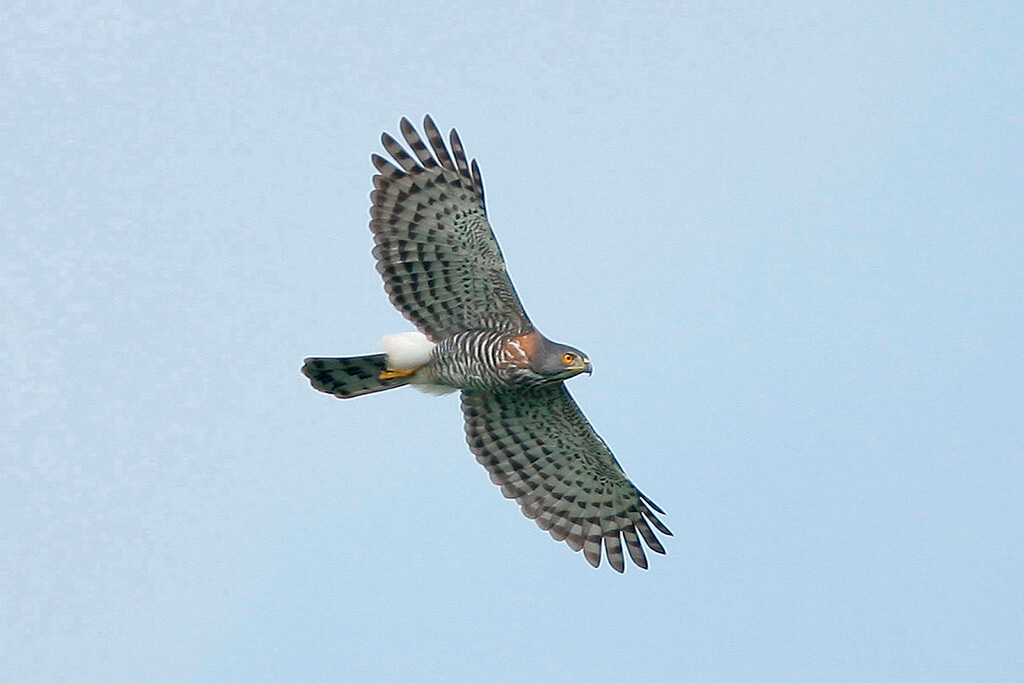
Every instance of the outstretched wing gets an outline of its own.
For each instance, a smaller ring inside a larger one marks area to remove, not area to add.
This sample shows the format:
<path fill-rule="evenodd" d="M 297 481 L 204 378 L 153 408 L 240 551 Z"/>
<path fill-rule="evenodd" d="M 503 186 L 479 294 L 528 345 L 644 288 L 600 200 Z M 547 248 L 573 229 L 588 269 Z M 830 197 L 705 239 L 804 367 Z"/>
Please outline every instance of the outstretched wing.
<path fill-rule="evenodd" d="M 372 161 L 380 173 L 374 177 L 370 226 L 376 243 L 373 253 L 392 303 L 430 339 L 437 341 L 463 329 L 488 328 L 520 333 L 533 329 L 507 274 L 502 254 L 486 217 L 482 180 L 475 159 L 470 165 L 456 131 L 450 131 L 450 152 L 430 116 L 423 120 L 429 148 L 405 117 L 399 125 L 414 157 L 385 132 L 381 141 L 395 163 L 373 154 Z"/>
<path fill-rule="evenodd" d="M 648 566 L 640 538 L 657 554 L 665 551 L 650 526 L 667 535 L 672 534 L 654 513 L 664 513 L 631 483 L 602 439 L 596 434 L 562 382 L 522 391 L 497 393 L 466 391 L 461 394 L 468 444 L 507 498 L 515 498 L 525 514 L 559 541 L 563 540 L 575 551 L 582 549 L 588 562 L 596 568 L 600 563 L 602 545 L 613 569 L 624 572 L 623 540 L 633 562 L 642 569 Z"/>

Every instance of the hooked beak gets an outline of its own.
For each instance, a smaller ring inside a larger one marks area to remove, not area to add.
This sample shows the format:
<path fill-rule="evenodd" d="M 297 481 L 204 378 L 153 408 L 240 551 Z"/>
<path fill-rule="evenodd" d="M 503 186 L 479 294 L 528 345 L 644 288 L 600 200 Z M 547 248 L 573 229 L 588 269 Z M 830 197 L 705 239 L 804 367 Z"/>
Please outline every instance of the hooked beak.
<path fill-rule="evenodd" d="M 585 358 L 583 362 L 583 368 L 582 372 L 583 372 L 589 375 L 593 375 L 593 368 L 590 360 Z"/>

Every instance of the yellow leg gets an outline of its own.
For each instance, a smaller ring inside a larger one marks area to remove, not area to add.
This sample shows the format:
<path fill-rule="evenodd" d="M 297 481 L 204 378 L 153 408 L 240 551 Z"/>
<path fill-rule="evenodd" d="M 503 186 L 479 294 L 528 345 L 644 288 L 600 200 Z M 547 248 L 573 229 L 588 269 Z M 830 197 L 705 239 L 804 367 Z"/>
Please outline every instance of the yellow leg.
<path fill-rule="evenodd" d="M 410 369 L 403 369 L 395 370 L 387 369 L 379 373 L 379 379 L 383 380 L 408 377 L 412 376 L 418 368 L 414 368 Z"/>

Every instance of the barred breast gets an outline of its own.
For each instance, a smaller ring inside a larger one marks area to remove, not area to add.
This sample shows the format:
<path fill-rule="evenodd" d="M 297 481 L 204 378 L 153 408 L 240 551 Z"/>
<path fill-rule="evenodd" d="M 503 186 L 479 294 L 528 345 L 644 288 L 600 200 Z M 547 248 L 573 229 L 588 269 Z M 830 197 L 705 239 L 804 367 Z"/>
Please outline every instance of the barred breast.
<path fill-rule="evenodd" d="M 417 373 L 416 382 L 441 385 L 461 389 L 495 391 L 532 384 L 528 350 L 520 341 L 523 335 L 481 329 L 457 333 L 443 340 L 432 350 L 430 362 Z"/>

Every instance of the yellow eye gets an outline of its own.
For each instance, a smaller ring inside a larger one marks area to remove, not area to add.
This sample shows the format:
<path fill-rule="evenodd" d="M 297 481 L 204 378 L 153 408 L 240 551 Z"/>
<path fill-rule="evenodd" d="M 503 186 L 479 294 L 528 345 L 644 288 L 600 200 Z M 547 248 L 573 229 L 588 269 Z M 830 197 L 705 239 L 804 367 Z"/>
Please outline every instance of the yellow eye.
<path fill-rule="evenodd" d="M 569 364 L 576 360 L 576 356 L 571 353 L 566 353 L 562 355 L 562 359 L 565 364 Z"/>

